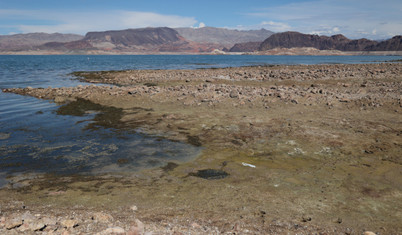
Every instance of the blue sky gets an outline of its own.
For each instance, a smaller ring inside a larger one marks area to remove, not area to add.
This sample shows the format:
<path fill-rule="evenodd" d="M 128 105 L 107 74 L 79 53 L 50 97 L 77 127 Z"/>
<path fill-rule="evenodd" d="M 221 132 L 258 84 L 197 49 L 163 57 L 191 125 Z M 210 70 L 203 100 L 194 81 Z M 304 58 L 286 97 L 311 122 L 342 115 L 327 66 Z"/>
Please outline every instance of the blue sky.
<path fill-rule="evenodd" d="M 18 33 L 41 32 L 53 33 L 55 32 L 84 34 L 89 31 L 97 31 L 133 28 L 166 26 L 171 27 L 200 27 L 207 26 L 246 30 L 264 28 L 275 32 L 292 31 L 322 35 L 343 34 L 350 38 L 386 39 L 396 35 L 402 34 L 402 0 L 307 0 L 239 0 L 204 0 L 200 1 L 180 0 L 148 0 L 144 1 L 98 0 L 0 0 L 0 34 L 4 35 Z"/>

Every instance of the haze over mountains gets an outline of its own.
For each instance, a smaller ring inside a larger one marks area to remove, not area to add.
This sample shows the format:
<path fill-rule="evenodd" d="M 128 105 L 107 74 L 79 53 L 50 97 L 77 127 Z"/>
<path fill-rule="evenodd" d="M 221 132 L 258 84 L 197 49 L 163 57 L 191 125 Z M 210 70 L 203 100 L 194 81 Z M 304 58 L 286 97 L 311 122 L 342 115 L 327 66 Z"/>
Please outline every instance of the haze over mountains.
<path fill-rule="evenodd" d="M 245 31 L 211 27 L 195 28 L 177 28 L 160 27 L 156 28 L 146 28 L 104 31 L 100 32 L 88 32 L 85 36 L 70 34 L 53 34 L 37 33 L 0 36 L 0 52 L 8 54 L 29 52 L 33 53 L 37 52 L 67 54 L 131 54 L 184 53 L 209 53 L 215 50 L 235 52 L 246 52 L 265 51 L 280 48 L 314 48 L 320 50 L 359 51 L 402 51 L 402 36 L 396 36 L 391 39 L 380 42 L 365 39 L 351 40 L 340 34 L 331 37 L 305 34 L 294 32 L 274 33 L 266 29 Z"/>
<path fill-rule="evenodd" d="M 214 43 L 225 46 L 229 49 L 236 43 L 241 43 L 258 41 L 262 41 L 270 36 L 275 33 L 266 29 L 241 31 L 222 28 L 206 27 L 200 28 L 177 28 L 175 29 L 180 35 L 189 40 L 197 42 L 205 42 Z"/>
<path fill-rule="evenodd" d="M 35 49 L 35 46 L 38 46 L 48 42 L 69 42 L 83 39 L 83 35 L 71 34 L 65 34 L 55 33 L 51 34 L 43 33 L 29 33 L 27 34 L 4 35 L 0 35 L 0 51 L 11 51 L 26 50 Z"/>

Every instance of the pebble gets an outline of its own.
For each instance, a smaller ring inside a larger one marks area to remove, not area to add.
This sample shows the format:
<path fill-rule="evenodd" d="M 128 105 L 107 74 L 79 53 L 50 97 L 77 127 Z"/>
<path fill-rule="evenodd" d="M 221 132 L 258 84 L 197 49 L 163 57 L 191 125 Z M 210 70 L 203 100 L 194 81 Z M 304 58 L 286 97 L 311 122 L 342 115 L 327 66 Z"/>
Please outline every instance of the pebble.
<path fill-rule="evenodd" d="M 238 98 L 239 97 L 239 93 L 236 91 L 231 91 L 229 95 L 231 99 L 232 98 Z"/>
<path fill-rule="evenodd" d="M 376 233 L 370 231 L 366 231 L 362 234 L 365 235 L 376 235 Z"/>

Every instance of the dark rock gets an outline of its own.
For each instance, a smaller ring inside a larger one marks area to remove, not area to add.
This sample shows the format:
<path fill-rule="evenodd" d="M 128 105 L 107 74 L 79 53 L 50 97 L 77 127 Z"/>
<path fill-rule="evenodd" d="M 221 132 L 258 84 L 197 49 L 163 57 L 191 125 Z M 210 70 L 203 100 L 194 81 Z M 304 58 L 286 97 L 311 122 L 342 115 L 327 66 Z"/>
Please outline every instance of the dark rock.
<path fill-rule="evenodd" d="M 165 171 L 166 172 L 172 171 L 173 170 L 179 166 L 179 165 L 173 162 L 168 162 L 166 166 L 161 167 L 161 169 Z"/>
<path fill-rule="evenodd" d="M 238 98 L 239 97 L 239 93 L 236 91 L 231 91 L 229 95 L 231 99 L 232 98 Z"/>
<path fill-rule="evenodd" d="M 202 146 L 202 144 L 199 137 L 197 136 L 187 136 L 187 142 L 195 146 Z"/>
<path fill-rule="evenodd" d="M 156 83 L 148 82 L 143 84 L 148 87 L 153 87 L 158 85 Z"/>
<path fill-rule="evenodd" d="M 303 216 L 302 218 L 302 222 L 308 222 L 312 220 L 312 218 L 308 216 Z"/>
<path fill-rule="evenodd" d="M 226 172 L 222 170 L 209 169 L 205 169 L 203 170 L 199 170 L 195 173 L 191 173 L 188 175 L 205 179 L 212 180 L 218 179 L 222 179 L 230 175 Z"/>

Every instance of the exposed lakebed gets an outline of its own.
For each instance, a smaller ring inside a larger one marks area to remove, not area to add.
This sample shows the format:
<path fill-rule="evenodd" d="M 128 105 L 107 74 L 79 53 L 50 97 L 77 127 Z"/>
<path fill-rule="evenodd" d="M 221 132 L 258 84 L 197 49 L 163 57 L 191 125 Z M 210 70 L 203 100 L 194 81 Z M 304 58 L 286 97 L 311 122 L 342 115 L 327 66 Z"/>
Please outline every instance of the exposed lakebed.
<path fill-rule="evenodd" d="M 42 104 L 52 104 L 50 113 L 44 108 L 37 115 L 51 115 L 68 119 L 84 133 L 96 133 L 98 139 L 109 134 L 117 138 L 120 134 L 140 135 L 170 142 L 203 149 L 195 160 L 179 163 L 170 162 L 162 166 L 124 174 L 44 175 L 12 177 L 12 187 L 4 187 L 0 192 L 2 207 L 6 222 L 21 210 L 35 214 L 70 215 L 80 226 L 65 227 L 62 222 L 56 223 L 57 233 L 66 230 L 72 232 L 100 232 L 110 223 L 127 231 L 137 218 L 144 222 L 146 231 L 178 231 L 200 233 L 331 233 L 359 234 L 366 230 L 382 233 L 396 233 L 400 232 L 401 184 L 401 68 L 399 64 L 351 65 L 270 66 L 196 70 L 120 71 L 81 74 L 91 82 L 116 84 L 120 86 L 104 86 L 86 85 L 78 87 L 5 89 L 3 95 L 21 94 L 25 99 L 41 98 Z M 109 212 L 114 219 L 106 223 L 95 222 L 88 217 L 95 211 Z M 3 141 L 11 141 L 14 133 L 4 130 Z M 47 100 L 67 102 L 60 109 Z M 124 166 L 131 159 L 119 158 L 116 163 Z"/>

